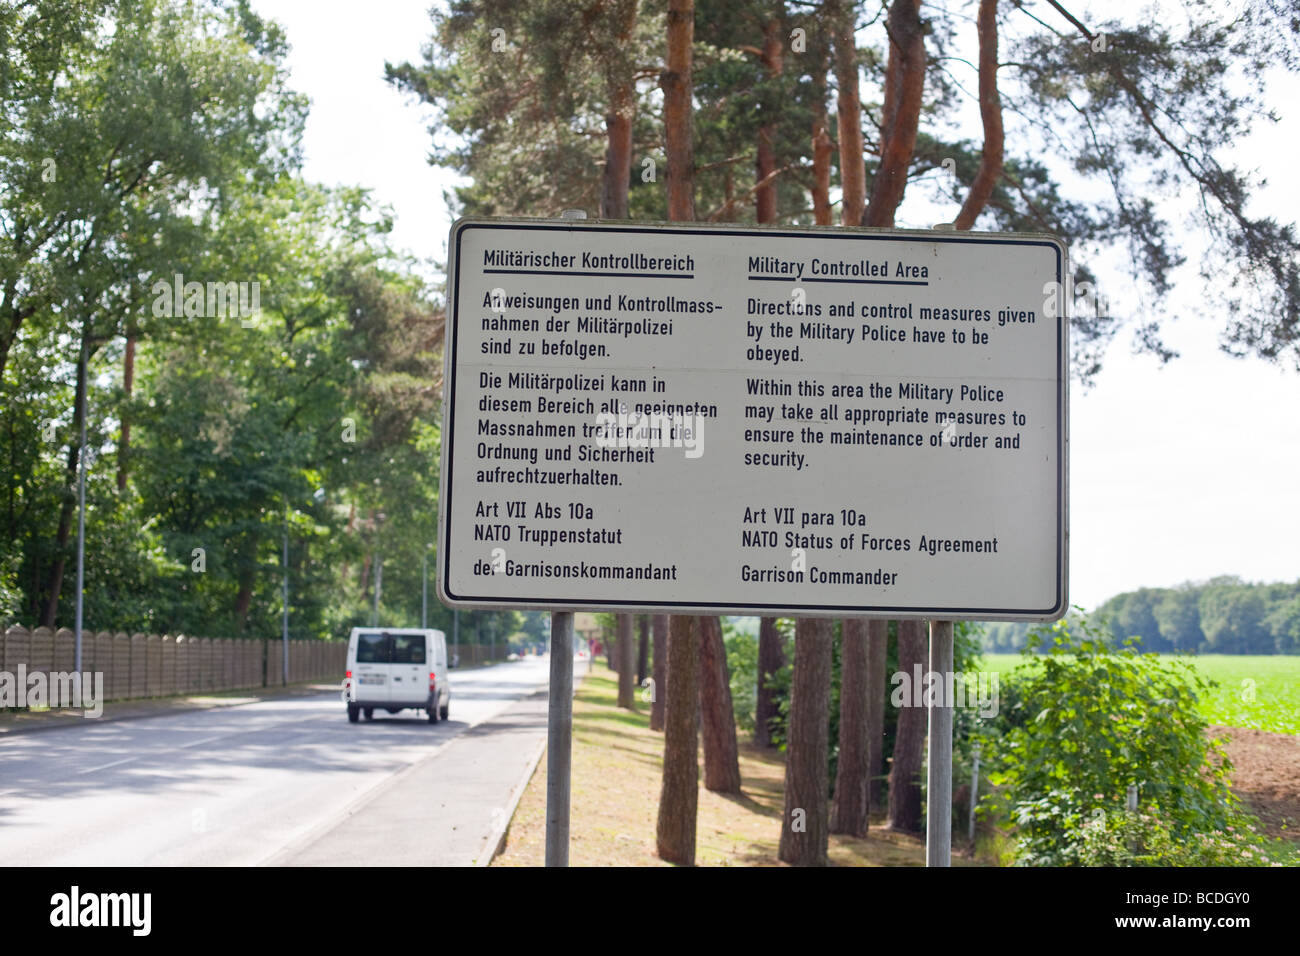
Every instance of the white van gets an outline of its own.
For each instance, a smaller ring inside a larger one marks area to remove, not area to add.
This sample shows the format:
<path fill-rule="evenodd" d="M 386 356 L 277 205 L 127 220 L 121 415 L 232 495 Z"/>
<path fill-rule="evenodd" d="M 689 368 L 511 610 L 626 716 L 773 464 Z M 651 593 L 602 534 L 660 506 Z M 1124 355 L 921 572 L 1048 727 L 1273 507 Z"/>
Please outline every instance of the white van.
<path fill-rule="evenodd" d="M 356 723 L 361 713 L 369 721 L 377 707 L 392 713 L 409 708 L 426 711 L 430 724 L 448 717 L 451 692 L 448 677 L 448 661 L 445 634 L 439 630 L 406 628 L 366 628 L 352 628 L 349 639 L 344 693 L 349 721 Z"/>

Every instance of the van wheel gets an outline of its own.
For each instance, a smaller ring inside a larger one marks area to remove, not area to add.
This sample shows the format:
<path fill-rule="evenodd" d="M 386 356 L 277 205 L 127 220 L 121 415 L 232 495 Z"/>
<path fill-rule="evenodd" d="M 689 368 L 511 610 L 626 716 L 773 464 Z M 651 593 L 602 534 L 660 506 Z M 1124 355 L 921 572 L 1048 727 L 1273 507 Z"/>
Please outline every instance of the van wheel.
<path fill-rule="evenodd" d="M 439 712 L 436 707 L 432 707 L 427 710 L 428 721 L 432 724 L 437 723 L 439 719 Z"/>
<path fill-rule="evenodd" d="M 440 709 L 440 716 L 442 720 L 447 720 L 449 713 L 449 699 L 448 702 L 443 704 Z"/>
<path fill-rule="evenodd" d="M 365 707 L 363 710 L 364 716 L 367 721 L 373 720 L 374 707 Z"/>
<path fill-rule="evenodd" d="M 359 720 L 360 710 L 359 706 L 355 704 L 347 704 L 347 714 L 349 722 L 355 723 Z"/>

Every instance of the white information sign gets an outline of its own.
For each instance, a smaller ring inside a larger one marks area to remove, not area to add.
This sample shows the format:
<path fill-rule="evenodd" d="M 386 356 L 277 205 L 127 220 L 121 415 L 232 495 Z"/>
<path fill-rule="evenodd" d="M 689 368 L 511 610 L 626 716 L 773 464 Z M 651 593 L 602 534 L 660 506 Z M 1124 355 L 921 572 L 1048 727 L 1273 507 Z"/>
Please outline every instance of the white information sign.
<path fill-rule="evenodd" d="M 1040 235 L 607 223 L 566 220 L 460 220 L 450 236 L 438 592 L 448 606 L 747 614 L 1055 620 L 1066 609 L 1068 252 L 1058 238 Z"/>

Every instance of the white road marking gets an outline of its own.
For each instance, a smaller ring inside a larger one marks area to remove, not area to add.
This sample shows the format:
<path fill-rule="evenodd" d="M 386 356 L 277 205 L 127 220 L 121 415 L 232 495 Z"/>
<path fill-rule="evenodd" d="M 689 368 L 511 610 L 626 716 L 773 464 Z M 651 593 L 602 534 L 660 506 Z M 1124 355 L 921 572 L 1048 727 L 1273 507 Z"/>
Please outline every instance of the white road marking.
<path fill-rule="evenodd" d="M 79 771 L 77 775 L 83 775 L 105 769 L 138 759 L 139 758 L 134 756 L 125 758 L 95 767 Z"/>

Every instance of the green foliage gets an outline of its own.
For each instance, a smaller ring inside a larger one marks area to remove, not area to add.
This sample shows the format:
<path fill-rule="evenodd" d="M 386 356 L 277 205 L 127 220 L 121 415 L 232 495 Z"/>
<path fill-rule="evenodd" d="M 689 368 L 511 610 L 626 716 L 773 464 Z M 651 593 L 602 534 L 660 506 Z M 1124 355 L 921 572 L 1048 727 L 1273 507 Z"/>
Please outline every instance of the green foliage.
<path fill-rule="evenodd" d="M 1212 687 L 1190 662 L 1108 646 L 1104 629 L 1083 618 L 1073 624 L 1063 621 L 1031 633 L 1030 651 L 1046 642 L 1046 654 L 1030 655 L 1003 686 L 999 720 L 987 729 L 985 749 L 994 768 L 989 778 L 998 788 L 989 808 L 1015 823 L 1020 845 L 1020 862 L 1031 866 L 1080 864 L 1081 825 L 1097 812 L 1110 813 L 1123 809 L 1128 785 L 1137 785 L 1141 807 L 1165 820 L 1173 839 L 1182 843 L 1244 821 L 1244 815 L 1228 784 L 1230 767 L 1219 742 L 1206 740 L 1200 706 Z"/>
<path fill-rule="evenodd" d="M 796 623 L 795 619 L 779 618 L 775 623 L 785 654 L 786 664 L 768 678 L 766 687 L 774 692 L 778 713 L 771 719 L 770 730 L 772 744 L 783 752 L 786 745 L 786 733 L 794 660 L 794 646 Z"/>
<path fill-rule="evenodd" d="M 1261 834 L 1248 817 L 1238 814 L 1234 824 L 1225 825 L 1219 832 L 1195 832 L 1189 837 L 1179 837 L 1173 822 L 1158 811 L 1113 811 L 1098 811 L 1090 820 L 1073 819 L 1067 822 L 1067 837 L 1075 847 L 1079 865 L 1088 866 L 1168 867 L 1183 866 L 1219 867 L 1228 866 L 1277 866 L 1296 865 L 1299 855 L 1293 846 Z"/>
<path fill-rule="evenodd" d="M 279 635 L 283 536 L 288 531 L 291 635 L 336 637 L 372 618 L 378 566 L 384 566 L 379 620 L 405 625 L 420 621 L 423 557 L 433 573 L 437 515 L 442 317 L 439 299 L 388 241 L 393 217 L 359 189 L 314 187 L 297 176 L 306 100 L 287 88 L 286 38 L 241 1 L 51 2 L 0 6 L 0 111 L 0 224 L 0 459 L 10 463 L 0 478 L 0 617 L 30 626 L 42 621 L 58 592 L 51 624 L 71 625 L 75 530 L 74 478 L 81 452 L 73 409 L 82 354 L 88 378 L 85 621 L 92 628 L 253 637 Z M 258 284 L 261 310 L 254 316 L 161 309 L 154 283 L 180 273 L 185 282 Z M 514 634 L 515 615 L 466 613 L 461 620 L 467 637 Z M 452 632 L 452 613 L 430 600 L 430 624 Z M 129 393 L 123 383 L 127 338 L 134 344 L 135 383 Z"/>
<path fill-rule="evenodd" d="M 1203 583 L 1187 583 L 1174 588 L 1144 588 L 1114 596 L 1096 608 L 1093 615 L 1108 627 L 1112 644 L 1136 637 L 1144 651 L 1231 654 L 1300 654 L 1300 581 L 1289 583 L 1251 584 L 1231 576 L 1222 576 Z M 981 625 L 981 646 L 988 652 L 1018 651 L 1026 647 L 1030 625 L 1023 622 L 995 622 Z"/>
<path fill-rule="evenodd" d="M 749 734 L 753 732 L 756 707 L 758 660 L 758 640 L 756 635 L 739 629 L 734 618 L 721 618 L 733 709 L 738 733 Z"/>

